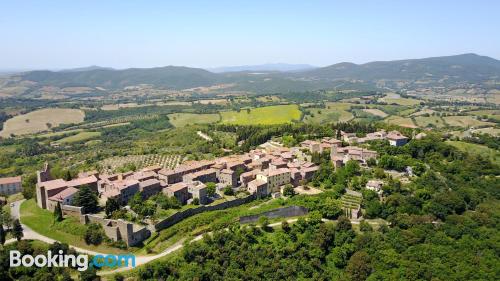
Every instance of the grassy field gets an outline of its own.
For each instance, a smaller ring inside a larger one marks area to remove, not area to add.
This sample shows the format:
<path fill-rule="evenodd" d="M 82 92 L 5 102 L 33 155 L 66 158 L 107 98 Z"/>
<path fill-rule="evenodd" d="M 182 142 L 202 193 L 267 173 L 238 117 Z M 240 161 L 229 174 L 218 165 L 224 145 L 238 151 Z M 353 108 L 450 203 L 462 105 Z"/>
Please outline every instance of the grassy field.
<path fill-rule="evenodd" d="M 80 224 L 77 218 L 68 216 L 62 222 L 54 222 L 53 216 L 52 212 L 38 207 L 33 199 L 31 199 L 22 203 L 20 210 L 21 212 L 21 222 L 29 227 L 38 233 L 53 239 L 79 247 L 91 250 L 109 253 L 125 253 L 126 251 L 104 245 L 95 246 L 86 244 L 82 238 L 82 236 L 87 226 Z"/>
<path fill-rule="evenodd" d="M 489 158 L 490 160 L 498 165 L 500 165 L 500 151 L 495 150 L 486 146 L 481 145 L 477 144 L 468 143 L 460 141 L 447 141 L 447 143 L 453 146 L 454 146 L 460 150 L 467 152 L 471 154 L 481 155 L 486 158 Z"/>
<path fill-rule="evenodd" d="M 309 123 L 316 123 L 339 122 L 345 122 L 350 120 L 354 118 L 353 114 L 348 111 L 351 108 L 352 104 L 348 103 L 335 103 L 326 103 L 325 108 L 308 108 L 307 110 L 310 114 L 305 115 L 302 121 Z"/>
<path fill-rule="evenodd" d="M 396 104 L 406 106 L 411 106 L 420 104 L 421 101 L 415 99 L 407 98 L 403 98 L 396 94 L 389 94 L 384 97 L 380 99 L 380 100 L 389 104 Z"/>
<path fill-rule="evenodd" d="M 378 116 L 384 118 L 388 116 L 388 114 L 379 109 L 363 109 L 363 111 L 373 115 Z"/>
<path fill-rule="evenodd" d="M 8 137 L 12 134 L 17 135 L 22 135 L 40 132 L 47 130 L 51 127 L 55 127 L 61 124 L 78 123 L 83 122 L 85 115 L 84 111 L 77 109 L 49 108 L 38 110 L 25 114 L 16 116 L 6 121 L 4 125 L 4 129 L 0 132 L 0 136 L 4 137 Z"/>
<path fill-rule="evenodd" d="M 267 125 L 272 124 L 278 124 L 291 122 L 293 120 L 299 120 L 301 116 L 301 113 L 297 105 L 280 105 L 278 106 L 272 106 L 256 108 L 253 108 L 248 111 L 246 109 L 242 109 L 240 112 L 234 111 L 229 111 L 221 112 L 222 120 L 223 123 L 227 123 L 244 125 L 263 124 Z"/>
<path fill-rule="evenodd" d="M 415 117 L 416 122 L 419 127 L 423 127 L 434 126 L 438 128 L 441 128 L 446 126 L 446 124 L 441 117 L 437 116 L 431 116 L 427 117 L 421 116 L 417 116 L 419 117 Z"/>
<path fill-rule="evenodd" d="M 490 126 L 495 124 L 491 122 L 486 122 L 478 120 L 475 118 L 471 116 L 447 116 L 443 118 L 448 125 L 453 126 L 464 127 L 479 126 Z"/>
<path fill-rule="evenodd" d="M 203 124 L 219 122 L 220 118 L 219 114 L 204 114 L 182 113 L 173 113 L 175 114 L 170 114 L 168 115 L 170 123 L 176 127 L 183 127 L 187 125 L 194 124 Z"/>
<path fill-rule="evenodd" d="M 66 137 L 56 141 L 56 143 L 63 144 L 73 143 L 78 142 L 89 140 L 100 136 L 101 134 L 101 132 L 79 132 L 78 134 Z"/>
<path fill-rule="evenodd" d="M 391 116 L 385 119 L 384 118 L 384 122 L 395 125 L 402 126 L 402 127 L 415 128 L 417 127 L 414 123 L 411 118 L 407 118 L 396 116 Z"/>

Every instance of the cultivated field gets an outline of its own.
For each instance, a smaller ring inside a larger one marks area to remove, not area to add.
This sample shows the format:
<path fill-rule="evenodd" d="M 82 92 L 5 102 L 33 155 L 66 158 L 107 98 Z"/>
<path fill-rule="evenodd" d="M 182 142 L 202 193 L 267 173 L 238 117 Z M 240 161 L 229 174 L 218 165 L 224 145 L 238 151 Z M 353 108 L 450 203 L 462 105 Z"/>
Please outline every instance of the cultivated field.
<path fill-rule="evenodd" d="M 481 121 L 471 116 L 445 116 L 447 117 L 443 117 L 443 118 L 448 125 L 453 126 L 465 127 L 478 126 L 489 126 L 494 125 L 494 123 Z"/>
<path fill-rule="evenodd" d="M 56 141 L 56 143 L 62 144 L 66 144 L 79 142 L 88 140 L 99 137 L 102 134 L 99 132 L 80 132 L 75 135 L 69 136 Z"/>
<path fill-rule="evenodd" d="M 416 122 L 419 127 L 426 127 L 433 126 L 439 128 L 445 127 L 447 125 L 446 124 L 441 117 L 437 116 L 431 116 L 427 117 L 420 116 L 416 117 L 415 118 Z"/>
<path fill-rule="evenodd" d="M 174 168 L 182 161 L 182 157 L 179 155 L 168 155 L 152 154 L 147 155 L 132 155 L 120 157 L 114 157 L 103 160 L 100 164 L 106 172 L 112 173 L 116 170 L 128 164 L 134 164 L 137 169 L 140 169 L 145 167 L 157 165 L 161 166 L 165 168 Z"/>
<path fill-rule="evenodd" d="M 192 124 L 201 124 L 214 123 L 220 121 L 220 115 L 218 114 L 203 114 L 181 113 L 173 113 L 175 114 L 169 114 L 168 116 L 169 118 L 169 122 L 176 127 L 181 127 Z"/>
<path fill-rule="evenodd" d="M 308 108 L 307 111 L 311 113 L 304 116 L 303 121 L 309 123 L 316 123 L 339 122 L 345 122 L 350 120 L 354 118 L 353 114 L 347 110 L 351 109 L 352 104 L 348 103 L 336 103 L 330 102 L 325 104 L 325 108 Z"/>
<path fill-rule="evenodd" d="M 413 119 L 396 116 L 391 116 L 385 119 L 384 118 L 384 122 L 391 124 L 409 128 L 415 128 L 417 127 L 412 120 Z"/>
<path fill-rule="evenodd" d="M 410 106 L 420 104 L 420 101 L 415 99 L 403 98 L 401 97 L 397 94 L 389 94 L 384 97 L 380 99 L 380 100 L 389 104 L 396 104 L 406 106 Z"/>
<path fill-rule="evenodd" d="M 256 108 L 248 109 L 250 110 L 243 109 L 239 112 L 235 111 L 229 111 L 221 112 L 222 120 L 223 123 L 227 123 L 244 125 L 261 124 L 278 124 L 291 122 L 293 120 L 299 120 L 301 116 L 301 113 L 297 105 L 281 105 L 277 106 L 272 106 Z"/>
<path fill-rule="evenodd" d="M 388 116 L 389 115 L 381 110 L 377 109 L 363 109 L 363 111 L 373 115 L 378 116 L 384 118 Z"/>
<path fill-rule="evenodd" d="M 83 122 L 85 115 L 84 111 L 77 109 L 49 108 L 38 110 L 25 114 L 16 116 L 8 120 L 4 124 L 4 128 L 0 133 L 0 137 L 10 137 L 11 134 L 20 135 L 35 133 L 47 130 L 51 127 L 55 127 L 61 124 L 78 123 Z"/>

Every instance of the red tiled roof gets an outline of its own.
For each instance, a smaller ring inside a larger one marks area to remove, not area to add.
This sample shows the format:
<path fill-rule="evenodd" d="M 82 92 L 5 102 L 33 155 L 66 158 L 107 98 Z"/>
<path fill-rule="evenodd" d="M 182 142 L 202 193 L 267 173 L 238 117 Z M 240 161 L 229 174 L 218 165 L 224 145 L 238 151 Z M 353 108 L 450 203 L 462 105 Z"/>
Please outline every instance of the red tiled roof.
<path fill-rule="evenodd" d="M 16 176 L 18 177 L 12 177 L 0 178 L 0 184 L 5 184 L 20 183 L 22 179 L 21 180 L 21 176 Z"/>

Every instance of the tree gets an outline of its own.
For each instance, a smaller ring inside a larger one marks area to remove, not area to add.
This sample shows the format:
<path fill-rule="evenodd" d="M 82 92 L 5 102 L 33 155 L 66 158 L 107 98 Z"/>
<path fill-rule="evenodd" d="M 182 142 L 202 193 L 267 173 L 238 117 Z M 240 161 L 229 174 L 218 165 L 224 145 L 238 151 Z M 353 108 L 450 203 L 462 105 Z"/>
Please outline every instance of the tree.
<path fill-rule="evenodd" d="M 82 207 L 84 213 L 93 213 L 97 212 L 99 208 L 97 196 L 93 192 L 88 185 L 83 185 L 75 195 L 73 201 L 74 205 Z"/>
<path fill-rule="evenodd" d="M 99 276 L 97 276 L 96 271 L 96 270 L 93 266 L 89 266 L 88 269 L 80 273 L 80 280 L 83 281 L 96 281 L 101 280 Z"/>
<path fill-rule="evenodd" d="M 329 219 L 335 219 L 340 215 L 342 211 L 341 206 L 341 202 L 332 198 L 327 198 L 323 204 L 322 203 L 321 208 L 320 210 L 323 217 Z"/>
<path fill-rule="evenodd" d="M 0 244 L 3 245 L 4 245 L 6 238 L 6 234 L 2 224 L 0 224 Z"/>
<path fill-rule="evenodd" d="M 231 186 L 226 186 L 224 189 L 223 194 L 229 196 L 234 195 L 234 192 Z"/>
<path fill-rule="evenodd" d="M 200 204 L 199 199 L 200 198 L 193 198 L 192 203 L 194 205 L 199 205 Z"/>
<path fill-rule="evenodd" d="M 359 228 L 360 226 L 360 231 L 366 232 L 373 231 L 373 229 L 371 225 L 367 222 L 364 220 L 363 219 L 360 223 Z"/>
<path fill-rule="evenodd" d="M 216 184 L 212 182 L 207 182 L 206 185 L 207 195 L 209 196 L 213 196 L 215 194 L 216 190 Z"/>
<path fill-rule="evenodd" d="M 285 219 L 283 222 L 282 220 L 282 226 L 281 224 L 282 229 L 285 233 L 289 233 L 291 229 L 290 225 L 289 224 Z"/>
<path fill-rule="evenodd" d="M 87 227 L 85 232 L 84 235 L 84 239 L 87 244 L 98 245 L 102 243 L 105 234 L 104 232 L 101 225 L 96 223 L 90 223 Z"/>
<path fill-rule="evenodd" d="M 22 178 L 22 183 L 23 189 L 22 193 L 24 198 L 27 199 L 36 198 L 35 194 L 35 190 L 37 181 L 37 177 L 36 174 L 32 173 Z"/>
<path fill-rule="evenodd" d="M 366 252 L 362 251 L 358 251 L 353 254 L 349 260 L 346 269 L 347 275 L 351 278 L 348 280 L 358 281 L 362 281 L 367 279 L 370 274 L 372 270 L 370 263 L 370 257 Z"/>
<path fill-rule="evenodd" d="M 108 200 L 106 202 L 105 208 L 105 212 L 108 218 L 109 217 L 110 217 L 113 212 L 120 209 L 120 205 L 117 199 L 113 198 L 108 198 Z"/>
<path fill-rule="evenodd" d="M 337 223 L 336 228 L 337 231 L 347 231 L 352 229 L 352 225 L 349 219 L 345 216 L 340 216 Z"/>
<path fill-rule="evenodd" d="M 20 241 L 24 235 L 23 233 L 23 229 L 21 224 L 19 220 L 17 218 L 13 223 L 12 235 L 16 238 L 17 241 Z"/>
<path fill-rule="evenodd" d="M 290 197 L 293 197 L 295 195 L 295 191 L 292 185 L 288 184 L 284 187 L 283 191 L 283 195 Z"/>
<path fill-rule="evenodd" d="M 260 216 L 258 220 L 258 224 L 263 228 L 261 229 L 267 230 L 268 228 L 269 223 L 269 219 L 265 216 Z"/>
<path fill-rule="evenodd" d="M 63 220 L 63 215 L 62 211 L 61 204 L 60 205 L 59 201 L 54 209 L 54 221 L 58 222 Z"/>

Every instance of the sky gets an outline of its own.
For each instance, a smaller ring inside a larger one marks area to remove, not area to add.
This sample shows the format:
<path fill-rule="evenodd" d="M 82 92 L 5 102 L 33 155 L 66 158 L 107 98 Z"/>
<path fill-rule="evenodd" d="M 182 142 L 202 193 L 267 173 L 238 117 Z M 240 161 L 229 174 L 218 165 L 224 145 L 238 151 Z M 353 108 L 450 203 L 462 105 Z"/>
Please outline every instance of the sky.
<path fill-rule="evenodd" d="M 500 59 L 500 1 L 399 0 L 389 1 L 367 0 L 335 1 L 295 0 L 241 1 L 202 1 L 72 0 L 8 1 L 0 1 L 0 70 L 61 69 L 95 65 L 119 68 L 177 65 L 206 68 L 210 67 L 272 63 L 297 63 L 324 66 L 346 61 L 358 63 L 380 60 L 388 60 L 474 53 Z"/>

